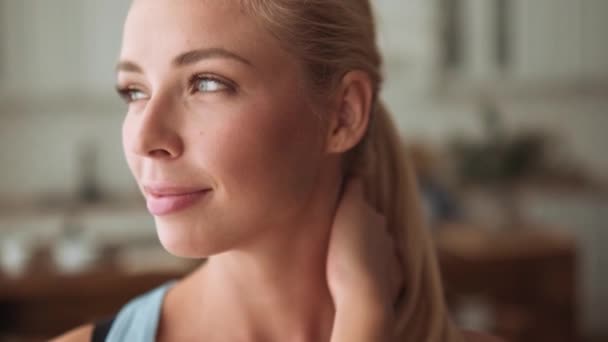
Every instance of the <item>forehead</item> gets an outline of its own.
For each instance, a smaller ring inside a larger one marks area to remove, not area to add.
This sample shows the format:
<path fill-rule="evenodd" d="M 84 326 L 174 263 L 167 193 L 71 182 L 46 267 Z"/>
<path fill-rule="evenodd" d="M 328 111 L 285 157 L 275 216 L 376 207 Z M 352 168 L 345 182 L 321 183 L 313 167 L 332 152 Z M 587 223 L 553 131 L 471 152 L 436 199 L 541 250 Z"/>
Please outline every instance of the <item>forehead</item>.
<path fill-rule="evenodd" d="M 245 13 L 237 0 L 134 0 L 124 27 L 123 44 L 121 51 L 121 58 L 139 60 L 143 58 L 159 62 L 167 60 L 185 51 L 204 48 L 223 48 L 237 53 L 255 63 L 287 56 L 271 34 L 258 25 L 256 20 Z"/>

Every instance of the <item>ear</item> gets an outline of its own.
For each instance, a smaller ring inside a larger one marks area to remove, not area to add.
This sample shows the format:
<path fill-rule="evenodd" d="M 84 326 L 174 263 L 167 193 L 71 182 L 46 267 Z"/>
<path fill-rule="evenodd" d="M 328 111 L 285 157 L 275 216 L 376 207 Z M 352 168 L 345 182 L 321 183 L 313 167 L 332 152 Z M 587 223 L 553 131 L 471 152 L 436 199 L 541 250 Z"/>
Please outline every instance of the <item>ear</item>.
<path fill-rule="evenodd" d="M 335 95 L 334 109 L 330 115 L 327 145 L 327 153 L 342 153 L 348 151 L 359 143 L 365 134 L 369 125 L 371 108 L 373 99 L 373 91 L 372 82 L 368 74 L 362 71 L 354 70 L 349 72 L 343 77 Z"/>

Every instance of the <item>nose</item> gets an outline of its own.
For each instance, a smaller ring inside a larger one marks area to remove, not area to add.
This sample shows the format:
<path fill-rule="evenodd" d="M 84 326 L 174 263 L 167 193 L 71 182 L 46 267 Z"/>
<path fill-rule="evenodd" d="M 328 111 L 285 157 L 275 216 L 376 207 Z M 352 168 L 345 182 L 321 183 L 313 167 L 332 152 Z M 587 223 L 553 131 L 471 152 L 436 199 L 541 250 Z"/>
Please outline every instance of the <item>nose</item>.
<path fill-rule="evenodd" d="M 177 118 L 179 116 L 175 109 L 171 106 L 170 101 L 151 98 L 147 103 L 144 110 L 139 113 L 129 114 L 125 120 L 123 131 L 125 141 L 128 142 L 129 148 L 136 155 L 149 158 L 170 160 L 178 158 L 182 155 L 184 148 L 183 141 L 179 133 Z"/>

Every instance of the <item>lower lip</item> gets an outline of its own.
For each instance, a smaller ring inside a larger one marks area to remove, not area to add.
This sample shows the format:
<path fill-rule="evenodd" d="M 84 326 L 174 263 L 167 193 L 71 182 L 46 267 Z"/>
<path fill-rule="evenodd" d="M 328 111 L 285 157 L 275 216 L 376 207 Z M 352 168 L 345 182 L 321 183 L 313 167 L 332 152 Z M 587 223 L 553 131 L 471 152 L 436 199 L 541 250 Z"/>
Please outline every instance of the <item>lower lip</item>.
<path fill-rule="evenodd" d="M 160 196 L 157 197 L 153 196 L 149 196 L 146 200 L 148 211 L 155 216 L 159 216 L 168 215 L 183 210 L 192 206 L 201 199 L 209 194 L 211 190 L 205 190 L 197 192 L 180 195 Z"/>

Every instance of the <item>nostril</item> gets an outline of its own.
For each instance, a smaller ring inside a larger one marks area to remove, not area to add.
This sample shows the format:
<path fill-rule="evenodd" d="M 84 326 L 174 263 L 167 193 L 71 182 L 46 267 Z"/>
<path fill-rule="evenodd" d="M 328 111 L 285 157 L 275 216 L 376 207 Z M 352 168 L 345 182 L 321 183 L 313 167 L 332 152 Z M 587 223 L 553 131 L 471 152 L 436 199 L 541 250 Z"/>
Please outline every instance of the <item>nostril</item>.
<path fill-rule="evenodd" d="M 159 158 L 170 158 L 174 157 L 170 151 L 163 149 L 156 149 L 154 150 L 148 152 L 150 153 L 148 153 L 150 157 Z"/>

